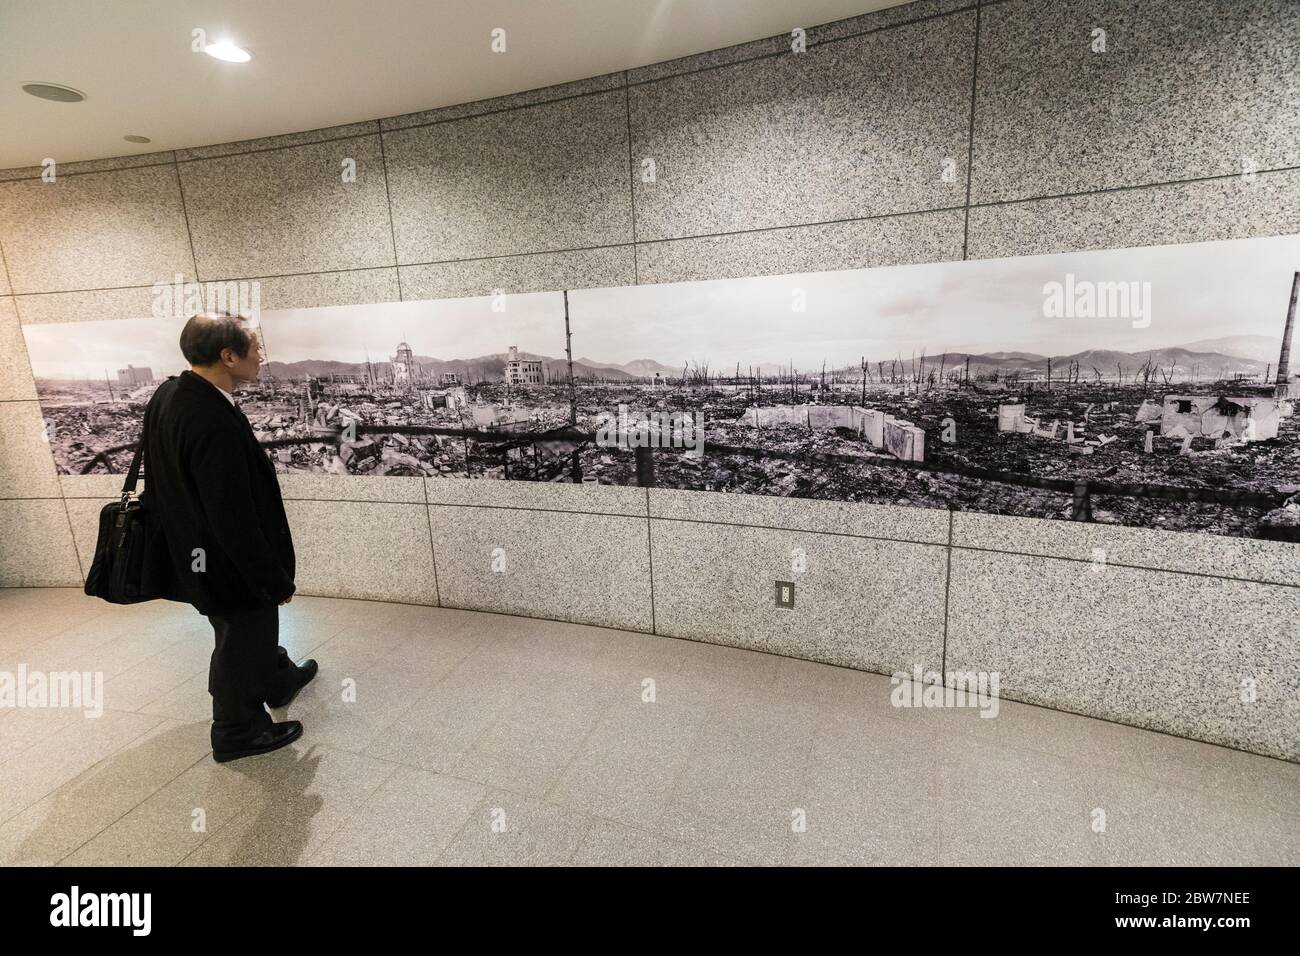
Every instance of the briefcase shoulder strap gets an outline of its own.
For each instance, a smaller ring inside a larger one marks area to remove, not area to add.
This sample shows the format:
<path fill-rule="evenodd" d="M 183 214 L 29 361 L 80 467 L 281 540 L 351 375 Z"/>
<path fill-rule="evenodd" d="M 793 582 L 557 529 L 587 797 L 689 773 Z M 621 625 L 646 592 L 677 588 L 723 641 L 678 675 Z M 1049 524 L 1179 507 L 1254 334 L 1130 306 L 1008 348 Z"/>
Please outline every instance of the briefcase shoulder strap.
<path fill-rule="evenodd" d="M 145 443 L 148 414 L 153 404 L 153 395 L 150 400 L 142 417 L 140 436 L 135 448 L 132 460 L 127 472 L 121 495 L 123 504 L 135 493 L 140 474 Z"/>

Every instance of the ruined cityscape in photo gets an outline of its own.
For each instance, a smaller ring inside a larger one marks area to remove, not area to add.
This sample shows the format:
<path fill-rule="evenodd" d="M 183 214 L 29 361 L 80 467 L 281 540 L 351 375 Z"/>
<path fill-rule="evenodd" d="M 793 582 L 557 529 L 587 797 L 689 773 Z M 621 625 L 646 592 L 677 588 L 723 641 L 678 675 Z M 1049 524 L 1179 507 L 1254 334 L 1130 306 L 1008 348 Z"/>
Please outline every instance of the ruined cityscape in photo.
<path fill-rule="evenodd" d="M 1300 423 L 1293 413 L 1300 383 L 1284 349 L 1300 239 L 1288 238 L 677 284 L 267 312 L 260 317 L 266 357 L 261 379 L 236 397 L 279 472 L 496 479 L 635 485 L 919 506 L 1043 518 L 1079 518 L 1078 501 L 1057 488 L 1033 487 L 999 475 L 1137 488 L 1136 494 L 1094 494 L 1086 513 L 1089 521 L 1295 540 L 1300 517 Z M 176 346 L 180 322 L 138 319 L 24 328 L 56 464 L 62 473 L 124 473 L 146 403 L 158 382 L 186 367 Z M 1183 501 L 1142 492 L 1153 486 L 1249 493 L 1245 503 Z M 619 442 L 608 441 L 611 421 L 624 423 Z"/>

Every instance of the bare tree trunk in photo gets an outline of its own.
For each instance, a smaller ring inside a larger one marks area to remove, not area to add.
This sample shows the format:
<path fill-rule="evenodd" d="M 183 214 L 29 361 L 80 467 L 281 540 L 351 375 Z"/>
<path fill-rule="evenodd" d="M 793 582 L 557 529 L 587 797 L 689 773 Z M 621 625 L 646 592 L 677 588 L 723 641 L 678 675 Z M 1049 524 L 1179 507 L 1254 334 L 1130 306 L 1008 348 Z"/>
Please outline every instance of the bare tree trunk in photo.
<path fill-rule="evenodd" d="M 1298 299 L 1300 299 L 1300 271 L 1296 271 L 1293 278 L 1293 283 L 1279 357 L 1276 385 L 1286 385 L 1290 374 L 1289 369 L 1289 360 Z"/>

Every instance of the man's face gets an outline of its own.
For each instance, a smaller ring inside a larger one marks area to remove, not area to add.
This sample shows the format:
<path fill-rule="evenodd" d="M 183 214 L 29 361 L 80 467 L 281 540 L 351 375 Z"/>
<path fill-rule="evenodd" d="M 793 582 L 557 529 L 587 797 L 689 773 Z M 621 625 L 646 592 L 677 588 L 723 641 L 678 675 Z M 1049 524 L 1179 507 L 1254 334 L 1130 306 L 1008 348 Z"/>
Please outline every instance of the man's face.
<path fill-rule="evenodd" d="M 231 350 L 223 350 L 222 356 L 223 362 L 236 382 L 254 382 L 259 377 L 260 367 L 264 359 L 260 338 L 258 330 L 249 328 L 248 332 L 250 340 L 250 344 L 246 355 L 242 358 Z"/>

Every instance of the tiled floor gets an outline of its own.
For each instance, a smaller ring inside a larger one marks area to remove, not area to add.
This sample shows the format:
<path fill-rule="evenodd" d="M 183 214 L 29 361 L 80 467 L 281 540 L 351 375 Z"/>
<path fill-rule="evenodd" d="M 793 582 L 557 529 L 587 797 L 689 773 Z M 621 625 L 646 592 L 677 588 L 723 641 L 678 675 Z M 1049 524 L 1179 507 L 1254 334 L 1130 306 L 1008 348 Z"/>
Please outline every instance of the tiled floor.
<path fill-rule="evenodd" d="M 161 603 L 119 609 L 61 589 L 0 589 L 0 671 L 104 671 L 105 711 L 95 720 L 69 710 L 0 708 L 0 863 L 11 864 L 954 864 L 1300 864 L 1300 765 L 1004 701 L 997 719 L 981 719 L 975 710 L 906 710 L 889 706 L 889 678 L 728 648 L 597 628 L 460 611 L 303 597 L 282 611 L 282 642 L 296 658 L 317 657 L 322 672 L 287 715 L 306 723 L 299 743 L 270 755 L 217 766 L 208 752 L 207 623 L 189 608 Z"/>

